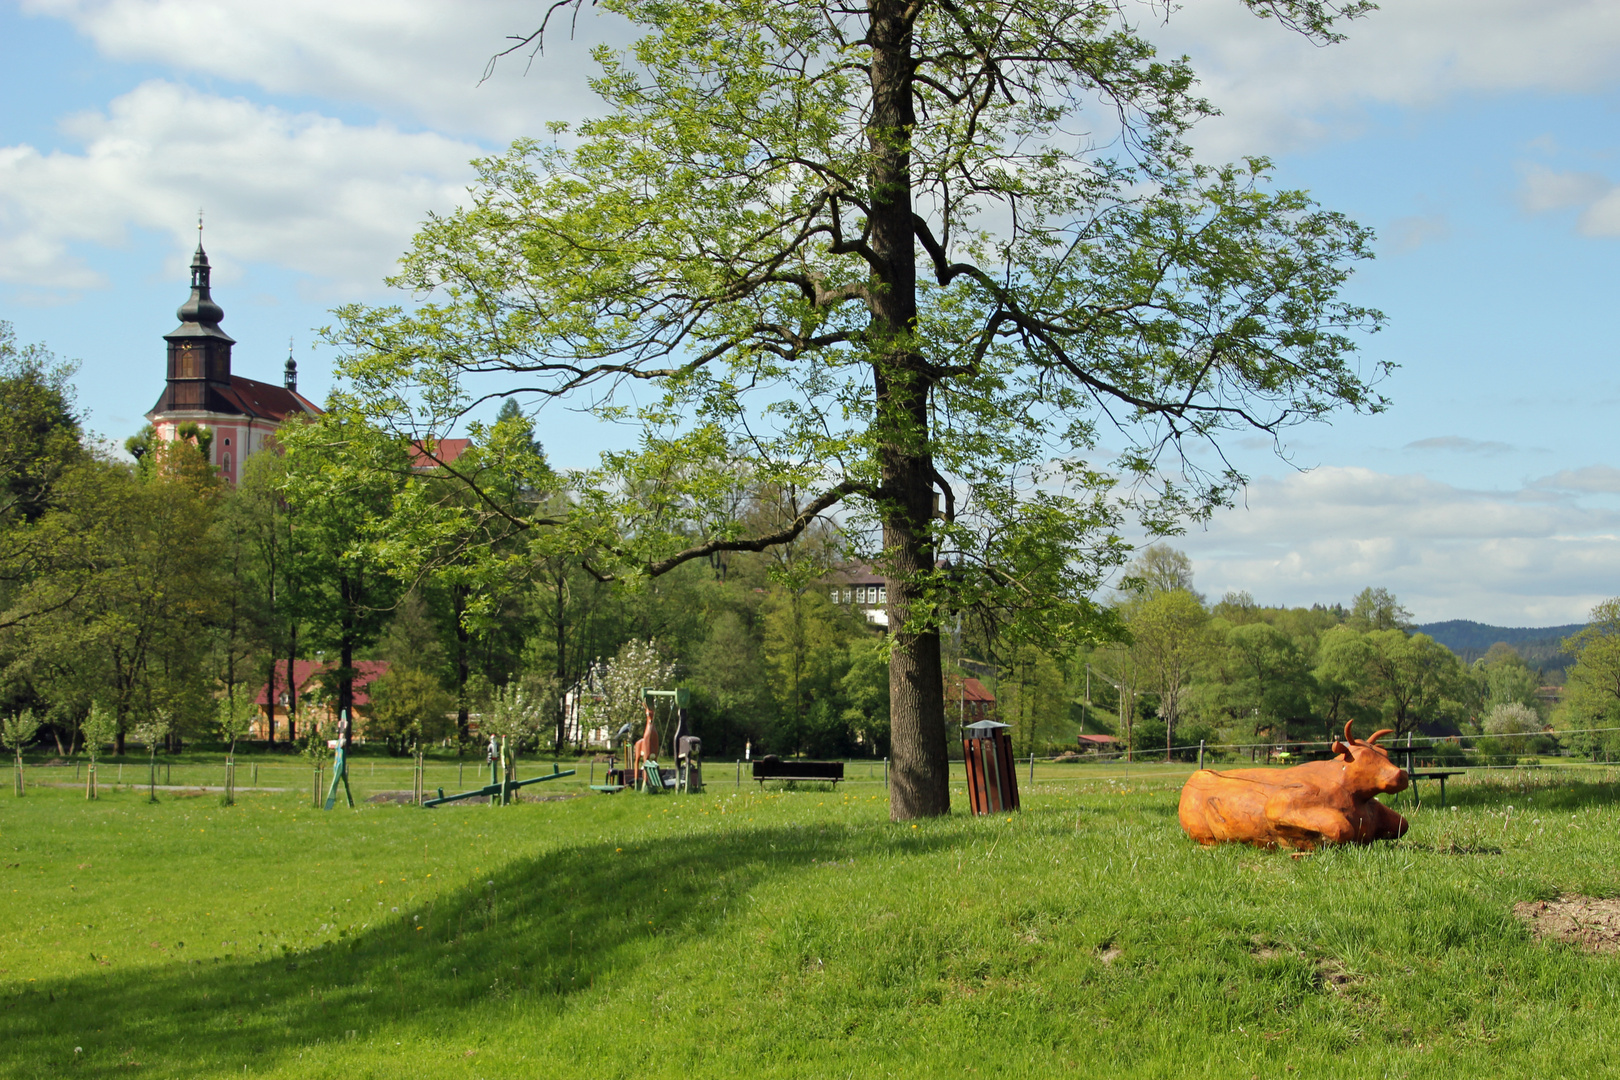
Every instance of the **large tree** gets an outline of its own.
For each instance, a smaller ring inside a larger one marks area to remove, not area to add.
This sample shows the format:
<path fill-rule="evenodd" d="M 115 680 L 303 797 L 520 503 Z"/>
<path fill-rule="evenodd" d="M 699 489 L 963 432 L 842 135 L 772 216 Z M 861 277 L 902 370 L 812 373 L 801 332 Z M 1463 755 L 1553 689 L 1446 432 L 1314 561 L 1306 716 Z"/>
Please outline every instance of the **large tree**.
<path fill-rule="evenodd" d="M 630 50 L 598 50 L 601 118 L 480 162 L 470 206 L 423 227 L 395 282 L 423 301 L 413 309 L 351 307 L 339 313 L 357 402 L 417 437 L 434 437 L 493 392 L 570 400 L 643 426 L 642 442 L 579 479 L 576 504 L 553 542 L 594 553 L 589 569 L 603 579 L 659 575 L 689 560 L 788 542 L 822 514 L 872 526 L 872 557 L 888 578 L 892 752 L 891 815 L 900 820 L 950 809 L 939 629 L 953 607 L 993 604 L 1014 640 L 1094 639 L 1100 616 L 1092 594 L 1127 555 L 1115 490 L 1128 490 L 1157 529 L 1223 505 L 1243 478 L 1224 461 L 1208 471 L 1182 450 L 1235 429 L 1273 433 L 1340 408 L 1379 409 L 1346 334 L 1379 318 L 1339 299 L 1351 262 L 1367 256 L 1368 233 L 1296 192 L 1271 190 L 1264 161 L 1213 169 L 1195 164 L 1183 136 L 1209 109 L 1185 60 L 1158 58 L 1118 0 L 876 0 L 847 4 L 773 0 L 606 0 L 600 5 L 646 33 Z M 742 473 L 800 495 L 786 526 L 754 535 L 723 507 Z M 1368 6 L 1307 0 L 1243 0 L 1252 9 L 1326 42 L 1335 19 Z M 1088 465 L 1106 424 L 1117 461 Z"/>

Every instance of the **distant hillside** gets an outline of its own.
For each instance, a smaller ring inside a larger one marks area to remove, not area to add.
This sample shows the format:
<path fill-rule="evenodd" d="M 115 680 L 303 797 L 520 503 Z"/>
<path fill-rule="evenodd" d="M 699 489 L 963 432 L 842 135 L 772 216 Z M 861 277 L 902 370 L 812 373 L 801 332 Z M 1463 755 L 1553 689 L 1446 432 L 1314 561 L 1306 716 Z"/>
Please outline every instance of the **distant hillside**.
<path fill-rule="evenodd" d="M 1563 639 L 1585 628 L 1585 624 L 1572 624 L 1548 627 L 1526 628 L 1497 627 L 1466 620 L 1451 620 L 1416 626 L 1417 631 L 1428 635 L 1449 648 L 1466 663 L 1471 663 L 1483 656 L 1492 644 L 1502 642 L 1514 647 L 1530 666 L 1546 671 L 1561 670 L 1574 660 L 1562 651 Z"/>

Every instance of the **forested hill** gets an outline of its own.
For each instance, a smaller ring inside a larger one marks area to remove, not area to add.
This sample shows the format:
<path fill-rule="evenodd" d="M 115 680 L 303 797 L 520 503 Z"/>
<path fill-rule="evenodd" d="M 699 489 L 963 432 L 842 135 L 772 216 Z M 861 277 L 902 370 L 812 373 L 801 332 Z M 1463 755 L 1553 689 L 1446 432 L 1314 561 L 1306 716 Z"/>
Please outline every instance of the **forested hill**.
<path fill-rule="evenodd" d="M 1492 626 L 1468 620 L 1450 620 L 1416 626 L 1417 631 L 1428 635 L 1457 654 L 1464 663 L 1471 663 L 1485 654 L 1492 644 L 1503 642 L 1516 649 L 1530 666 L 1544 670 L 1563 668 L 1574 659 L 1562 651 L 1563 639 L 1583 629 L 1585 624 L 1572 624 L 1548 627 L 1518 628 Z"/>

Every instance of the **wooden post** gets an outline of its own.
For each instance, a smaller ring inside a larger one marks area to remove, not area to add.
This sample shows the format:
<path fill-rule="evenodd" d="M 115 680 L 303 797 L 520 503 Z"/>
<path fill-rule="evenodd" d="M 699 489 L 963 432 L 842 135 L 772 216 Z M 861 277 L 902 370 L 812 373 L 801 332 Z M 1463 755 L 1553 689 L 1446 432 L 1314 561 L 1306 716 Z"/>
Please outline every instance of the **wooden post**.
<path fill-rule="evenodd" d="M 1205 740 L 1201 739 L 1199 744 L 1198 761 L 1198 769 L 1202 771 L 1205 767 Z"/>
<path fill-rule="evenodd" d="M 889 784 L 889 760 L 886 756 L 883 760 L 884 768 L 884 781 L 885 789 L 888 790 Z"/>
<path fill-rule="evenodd" d="M 1035 755 L 1031 752 L 1029 766 L 1029 783 L 1033 786 L 1034 778 Z"/>

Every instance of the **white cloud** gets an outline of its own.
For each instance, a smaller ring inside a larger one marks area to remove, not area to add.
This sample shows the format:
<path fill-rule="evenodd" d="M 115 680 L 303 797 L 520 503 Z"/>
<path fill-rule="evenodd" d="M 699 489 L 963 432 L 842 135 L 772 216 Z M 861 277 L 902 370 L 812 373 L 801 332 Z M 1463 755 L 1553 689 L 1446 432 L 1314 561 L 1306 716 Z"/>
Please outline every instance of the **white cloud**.
<path fill-rule="evenodd" d="M 521 134 L 539 134 L 548 119 L 577 119 L 595 106 L 583 76 L 590 70 L 589 47 L 608 33 L 626 37 L 622 22 L 584 5 L 573 40 L 568 16 L 554 21 L 547 49 L 527 70 L 524 56 L 504 59 L 493 79 L 479 86 L 487 62 L 514 34 L 531 32 L 548 5 L 525 0 L 479 0 L 473 3 L 450 0 L 216 0 L 23 0 L 24 11 L 66 19 L 110 58 L 158 62 L 180 70 L 250 83 L 276 94 L 310 95 L 334 101 L 357 102 L 446 131 L 475 133 L 505 141 Z"/>
<path fill-rule="evenodd" d="M 1369 584 L 1391 588 L 1422 621 L 1464 617 L 1505 625 L 1547 625 L 1582 620 L 1596 601 L 1620 590 L 1620 510 L 1594 508 L 1569 495 L 1550 497 L 1543 490 L 1470 491 L 1417 475 L 1390 475 L 1362 468 L 1324 467 L 1310 472 L 1260 479 L 1249 488 L 1246 507 L 1220 514 L 1206 531 L 1191 533 L 1174 542 L 1194 557 L 1200 589 L 1216 596 L 1233 589 L 1246 589 L 1263 603 L 1299 604 L 1344 602 Z"/>
<path fill-rule="evenodd" d="M 356 126 L 312 113 L 296 114 L 153 80 L 114 100 L 106 111 L 72 116 L 65 125 L 84 145 L 83 153 L 41 153 L 29 146 L 0 147 L 0 280 L 33 287 L 82 288 L 100 284 L 99 276 L 73 255 L 74 244 L 119 245 L 130 226 L 172 234 L 188 254 L 196 211 L 204 206 L 216 246 L 238 260 L 264 261 L 311 275 L 336 288 L 374 290 L 405 248 L 417 223 L 431 210 L 448 210 L 463 196 L 476 147 L 432 133 L 404 133 L 386 125 Z"/>
<path fill-rule="evenodd" d="M 1518 195 L 1521 206 L 1531 214 L 1551 213 L 1571 209 L 1581 210 L 1575 226 L 1582 235 L 1594 237 L 1620 237 L 1620 187 L 1600 174 L 1588 172 L 1559 172 L 1540 165 L 1526 167 Z"/>
<path fill-rule="evenodd" d="M 1519 193 L 1520 204 L 1528 212 L 1534 214 L 1553 212 L 1566 209 L 1587 207 L 1607 193 L 1613 185 L 1601 175 L 1587 172 L 1559 172 L 1540 165 L 1534 165 L 1527 168 Z"/>
<path fill-rule="evenodd" d="M 1587 493 L 1620 494 L 1620 468 L 1598 465 L 1562 471 L 1536 481 L 1534 486 L 1547 489 Z"/>
<path fill-rule="evenodd" d="M 1350 40 L 1320 49 L 1270 21 L 1258 21 L 1239 4 L 1209 3 L 1186 6 L 1152 34 L 1167 52 L 1190 54 L 1203 80 L 1203 90 L 1226 115 L 1203 128 L 1197 142 L 1213 157 L 1224 158 L 1240 153 L 1278 153 L 1331 134 L 1342 137 L 1367 105 L 1431 106 L 1465 93 L 1517 91 L 1583 92 L 1614 84 L 1620 71 L 1620 6 L 1606 0 L 1403 0 L 1342 26 Z"/>
<path fill-rule="evenodd" d="M 1417 440 L 1406 444 L 1405 449 L 1412 450 L 1442 450 L 1466 453 L 1498 454 L 1511 452 L 1516 448 L 1509 444 L 1497 441 L 1485 441 L 1459 436 L 1441 436 Z"/>
<path fill-rule="evenodd" d="M 1443 212 L 1401 217 L 1393 220 L 1388 231 L 1390 245 L 1394 251 L 1402 253 L 1410 252 L 1431 243 L 1441 242 L 1451 237 L 1451 227 L 1449 219 Z"/>

